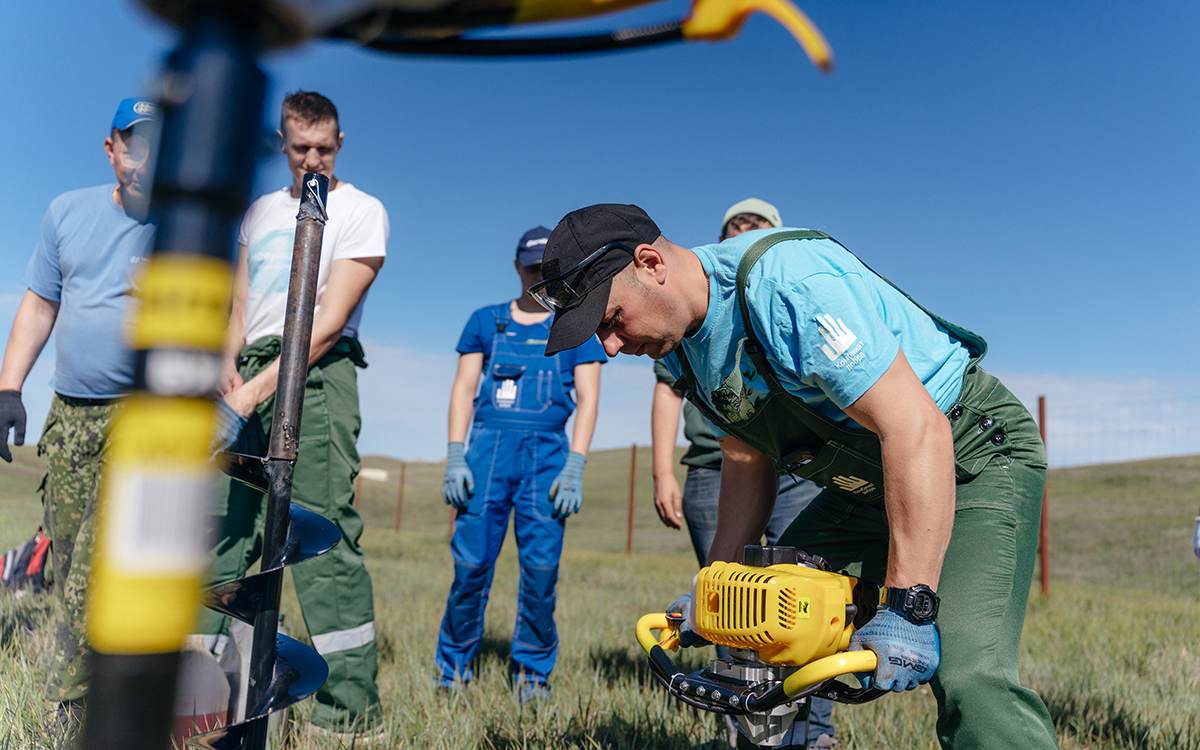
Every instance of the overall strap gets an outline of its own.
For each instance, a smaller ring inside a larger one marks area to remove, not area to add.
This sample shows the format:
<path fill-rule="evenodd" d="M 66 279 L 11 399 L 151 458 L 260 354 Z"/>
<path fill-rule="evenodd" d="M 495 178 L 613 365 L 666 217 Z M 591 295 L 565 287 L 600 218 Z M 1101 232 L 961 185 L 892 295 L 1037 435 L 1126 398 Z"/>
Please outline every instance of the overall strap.
<path fill-rule="evenodd" d="M 738 266 L 736 278 L 736 292 L 746 338 L 744 346 L 744 350 L 750 357 L 756 369 L 763 377 L 771 392 L 784 392 L 767 360 L 764 351 L 753 329 L 745 296 L 745 289 L 750 271 L 757 262 L 767 251 L 780 242 L 792 240 L 821 239 L 832 239 L 829 235 L 813 230 L 791 230 L 771 234 L 757 241 L 748 248 Z"/>
<path fill-rule="evenodd" d="M 695 406 L 708 421 L 723 428 L 727 426 L 725 420 L 714 412 L 696 390 L 696 379 L 688 358 L 682 346 L 678 346 L 672 352 L 677 358 L 681 367 L 681 374 L 672 386 L 676 391 L 681 392 L 686 399 Z"/>
<path fill-rule="evenodd" d="M 506 332 L 506 328 L 510 321 L 509 315 L 508 313 L 509 303 L 502 305 L 496 319 L 496 333 L 501 334 Z"/>

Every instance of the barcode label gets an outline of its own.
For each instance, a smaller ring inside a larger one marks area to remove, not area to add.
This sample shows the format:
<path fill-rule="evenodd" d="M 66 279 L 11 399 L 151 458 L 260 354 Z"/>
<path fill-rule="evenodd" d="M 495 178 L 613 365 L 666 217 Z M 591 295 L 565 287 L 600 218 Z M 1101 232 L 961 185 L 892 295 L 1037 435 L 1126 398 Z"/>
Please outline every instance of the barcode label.
<path fill-rule="evenodd" d="M 111 563 L 127 575 L 152 576 L 167 574 L 195 575 L 206 570 L 212 542 L 208 522 L 212 506 L 213 474 L 206 470 L 186 470 L 170 474 L 159 468 L 132 467 L 110 471 L 103 532 L 104 540 L 103 548 Z"/>

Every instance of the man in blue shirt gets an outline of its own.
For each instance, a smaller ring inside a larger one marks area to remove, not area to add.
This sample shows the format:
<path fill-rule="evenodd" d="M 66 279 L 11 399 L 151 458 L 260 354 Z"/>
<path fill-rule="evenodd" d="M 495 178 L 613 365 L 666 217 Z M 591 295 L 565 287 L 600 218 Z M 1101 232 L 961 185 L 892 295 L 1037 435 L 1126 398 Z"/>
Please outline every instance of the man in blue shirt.
<path fill-rule="evenodd" d="M 582 473 L 596 420 L 601 366 L 608 359 L 594 337 L 581 340 L 578 347 L 549 357 L 542 355 L 550 332 L 550 316 L 524 291 L 541 280 L 542 256 L 549 230 L 539 226 L 526 233 L 518 243 L 515 263 L 523 292 L 516 300 L 479 309 L 471 316 L 457 347 L 460 357 L 450 402 L 448 460 L 442 495 L 458 510 L 452 541 L 455 575 L 438 638 L 436 657 L 440 686 L 450 688 L 471 682 L 483 633 L 484 613 L 494 568 L 512 513 L 519 553 L 520 577 L 517 616 L 511 651 L 514 683 L 522 702 L 548 694 L 548 678 L 556 663 L 558 640 L 554 617 L 556 584 L 566 518 L 581 508 Z M 572 438 L 569 444 L 564 429 L 572 411 L 576 411 Z M 470 427 L 470 450 L 463 450 Z"/>
<path fill-rule="evenodd" d="M 754 230 L 717 245 L 686 249 L 669 242 L 640 207 L 608 204 L 580 209 L 563 218 L 548 242 L 543 282 L 530 292 L 556 313 L 546 353 L 569 349 L 596 333 L 608 352 L 663 357 L 689 398 L 717 428 L 723 455 L 718 528 L 708 560 L 739 560 L 743 546 L 759 540 L 774 502 L 776 474 L 795 473 L 825 487 L 779 540 L 825 558 L 834 567 L 887 587 L 875 617 L 853 635 L 850 648 L 874 650 L 879 666 L 863 683 L 900 692 L 930 681 L 939 706 L 937 737 L 944 748 L 1053 748 L 1056 740 L 1048 712 L 1038 696 L 1018 682 L 1017 653 L 1034 560 L 1046 463 L 1035 423 L 1017 399 L 977 364 L 987 349 L 983 339 L 926 311 L 828 236 L 811 230 Z"/>
<path fill-rule="evenodd" d="M 664 360 L 654 362 L 656 382 L 652 403 L 651 429 L 655 505 L 660 518 L 667 527 L 680 528 L 679 517 L 685 517 L 698 562 L 704 567 L 717 527 L 721 458 L 720 445 L 706 419 L 694 405 L 686 402 L 674 389 L 676 378 L 671 375 Z M 777 498 L 765 534 L 767 544 L 774 545 L 803 508 L 820 492 L 821 487 L 810 481 L 789 475 L 780 477 Z M 725 241 L 750 230 L 783 227 L 779 211 L 774 205 L 755 198 L 748 198 L 731 205 L 724 214 L 718 241 Z M 780 747 L 830 748 L 834 741 L 835 730 L 832 724 L 832 701 L 813 697 L 806 722 L 793 724 Z M 681 461 L 688 467 L 685 487 L 681 494 L 672 466 L 681 406 L 685 420 L 685 436 L 691 445 Z M 736 722 L 725 716 L 731 739 L 736 740 Z M 718 659 L 729 659 L 728 647 L 717 645 Z"/>
<path fill-rule="evenodd" d="M 23 279 L 27 289 L 16 314 L 0 370 L 0 458 L 11 461 L 6 439 L 11 428 L 16 446 L 24 443 L 26 414 L 20 397 L 24 382 L 53 331 L 56 335 L 55 393 L 38 448 L 48 467 L 43 484 L 44 525 L 51 542 L 54 586 L 64 606 L 45 696 L 58 704 L 58 720 L 68 731 L 78 724 L 89 677 L 85 657 L 88 650 L 83 623 L 85 590 L 90 572 L 97 496 L 109 425 L 120 397 L 133 386 L 134 362 L 123 341 L 122 333 L 132 285 L 131 276 L 151 250 L 155 228 L 148 220 L 150 158 L 159 108 L 143 98 L 121 101 L 103 146 L 118 182 L 67 192 L 54 199 L 42 221 L 38 242 Z"/>

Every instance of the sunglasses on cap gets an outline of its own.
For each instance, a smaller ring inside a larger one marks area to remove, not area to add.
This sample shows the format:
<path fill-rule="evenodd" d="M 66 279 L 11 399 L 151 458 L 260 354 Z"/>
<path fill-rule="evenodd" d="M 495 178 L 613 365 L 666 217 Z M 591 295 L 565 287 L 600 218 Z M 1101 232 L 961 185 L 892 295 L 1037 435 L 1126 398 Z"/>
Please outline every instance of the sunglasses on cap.
<path fill-rule="evenodd" d="M 528 293 L 547 310 L 553 312 L 565 311 L 577 307 L 590 292 L 611 278 L 628 264 L 629 260 L 623 260 L 615 269 L 610 263 L 608 268 L 598 270 L 595 268 L 611 250 L 618 249 L 625 251 L 632 257 L 636 251 L 621 242 L 612 242 L 593 252 L 572 268 L 552 278 L 543 280 L 529 288 Z"/>

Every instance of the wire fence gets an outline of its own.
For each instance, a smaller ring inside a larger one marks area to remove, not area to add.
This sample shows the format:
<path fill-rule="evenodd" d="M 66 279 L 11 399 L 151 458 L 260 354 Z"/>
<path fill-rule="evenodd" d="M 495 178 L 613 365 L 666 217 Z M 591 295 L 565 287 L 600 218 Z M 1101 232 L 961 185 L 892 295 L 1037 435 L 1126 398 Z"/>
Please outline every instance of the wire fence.
<path fill-rule="evenodd" d="M 1200 393 L 1160 397 L 1150 396 L 1092 401 L 1048 398 L 1046 402 L 1046 441 L 1050 466 L 1056 468 L 1134 461 L 1148 459 L 1200 454 Z"/>

